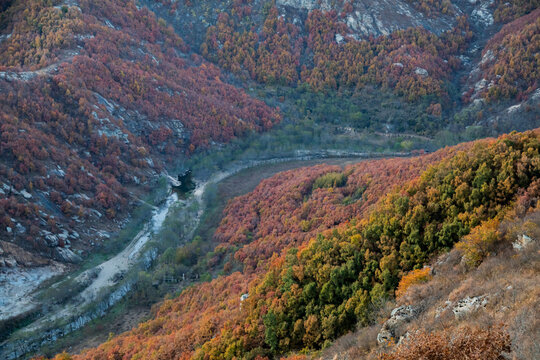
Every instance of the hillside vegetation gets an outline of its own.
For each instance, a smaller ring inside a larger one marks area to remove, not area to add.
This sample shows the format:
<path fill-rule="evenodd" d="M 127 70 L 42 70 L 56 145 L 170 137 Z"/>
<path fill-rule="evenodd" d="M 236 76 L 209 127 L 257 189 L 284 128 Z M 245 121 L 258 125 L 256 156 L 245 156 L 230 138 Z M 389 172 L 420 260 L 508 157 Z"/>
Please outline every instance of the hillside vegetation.
<path fill-rule="evenodd" d="M 259 269 L 233 273 L 184 291 L 177 299 L 165 301 L 154 318 L 128 333 L 112 339 L 98 348 L 75 357 L 81 359 L 132 358 L 157 356 L 161 359 L 192 358 L 208 359 L 272 357 L 292 351 L 312 351 L 328 345 L 335 339 L 358 326 L 367 326 L 373 323 L 376 310 L 385 300 L 393 298 L 400 279 L 408 271 L 420 268 L 436 255 L 449 250 L 468 234 L 479 234 L 487 221 L 503 221 L 506 217 L 521 218 L 535 209 L 540 173 L 540 136 L 537 131 L 503 136 L 496 140 L 486 140 L 420 158 L 404 161 L 396 172 L 414 169 L 414 163 L 421 164 L 418 170 L 386 195 L 384 190 L 369 209 L 350 218 L 347 222 L 291 246 L 278 244 L 271 259 L 261 263 Z M 290 191 L 296 191 L 298 201 L 305 202 L 303 192 L 310 189 L 318 176 L 312 176 L 312 182 L 290 187 Z M 242 242 L 258 242 L 265 236 L 254 231 L 253 238 L 244 235 Z M 369 174 L 378 181 L 386 171 L 374 171 Z M 314 190 L 330 194 L 338 188 L 321 188 Z M 271 214 L 261 208 L 266 218 L 279 215 L 280 210 Z M 389 161 L 373 161 L 374 169 Z M 244 197 L 258 199 L 256 191 Z M 354 179 L 349 168 L 346 179 Z M 360 169 L 367 163 L 361 163 L 352 167 Z M 503 341 L 501 350 L 507 350 L 507 342 Z M 290 216 L 286 219 L 291 222 L 300 220 Z M 337 172 L 331 166 L 325 173 Z M 237 254 L 245 247 L 238 244 Z M 248 259 L 257 257 L 255 251 Z M 429 167 L 423 160 L 431 162 Z"/>
<path fill-rule="evenodd" d="M 506 315 L 481 326 L 470 322 L 456 327 L 431 324 L 431 302 L 421 309 L 403 299 L 442 280 L 438 273 L 452 273 L 437 261 L 448 258 L 463 285 L 480 275 L 475 272 L 504 252 L 516 257 L 497 268 L 510 272 L 512 264 L 520 264 L 523 276 L 538 270 L 525 264 L 529 256 L 508 249 L 512 241 L 536 236 L 505 230 L 536 214 L 540 169 L 540 107 L 540 13 L 538 0 L 0 0 L 0 292 L 9 294 L 7 301 L 0 301 L 0 346 L 12 359 L 40 348 L 51 357 L 58 347 L 77 342 L 91 326 L 96 333 L 133 312 L 124 330 L 154 308 L 151 317 L 134 329 L 80 355 L 61 354 L 56 359 L 253 359 L 321 357 L 347 339 L 369 337 L 388 315 L 389 304 L 401 305 L 397 317 L 428 320 L 429 327 L 410 328 L 408 336 L 384 322 L 379 345 L 352 343 L 344 350 L 387 359 L 413 358 L 451 337 L 444 351 L 450 356 L 471 357 L 509 352 L 521 359 L 530 355 L 517 343 L 530 341 Z M 347 167 L 320 165 L 283 172 L 262 181 L 254 191 L 226 202 L 218 189 L 223 178 L 255 164 L 271 164 L 292 159 L 303 160 L 331 156 L 398 157 L 365 161 Z M 192 169 L 194 193 L 171 191 L 177 174 Z M 94 288 L 95 298 L 73 295 Z M 479 347 L 465 345 L 467 337 L 478 339 Z M 466 293 L 482 304 L 488 297 Z M 533 292 L 530 281 L 521 288 Z M 119 255 L 123 266 L 112 264 Z M 174 293 L 156 305 L 168 291 Z M 91 318 L 83 314 L 98 309 Z"/>
<path fill-rule="evenodd" d="M 191 56 L 185 43 L 173 30 L 146 8 L 138 8 L 132 1 L 80 1 L 71 5 L 56 1 L 13 1 L 3 14 L 2 28 L 11 35 L 0 43 L 0 238 L 13 240 L 20 248 L 48 259 L 71 261 L 77 256 L 64 258 L 62 254 L 71 251 L 79 254 L 91 248 L 91 243 L 107 239 L 89 239 L 89 224 L 99 223 L 102 230 L 118 230 L 117 221 L 124 219 L 134 205 L 133 190 L 138 194 L 147 192 L 166 163 L 173 167 L 179 165 L 178 156 L 186 157 L 198 148 L 205 148 L 216 143 L 225 143 L 249 133 L 267 130 L 280 121 L 280 113 L 225 82 L 219 69 L 195 55 Z M 67 235 L 59 240 L 56 235 L 63 233 Z"/>

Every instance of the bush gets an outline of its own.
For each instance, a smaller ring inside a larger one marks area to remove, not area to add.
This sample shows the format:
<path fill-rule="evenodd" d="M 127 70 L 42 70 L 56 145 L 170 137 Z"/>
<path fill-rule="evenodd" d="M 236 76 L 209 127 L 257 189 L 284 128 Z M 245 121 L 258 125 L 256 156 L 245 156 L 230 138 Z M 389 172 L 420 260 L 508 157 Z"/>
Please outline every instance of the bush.
<path fill-rule="evenodd" d="M 347 177 L 342 173 L 334 172 L 330 172 L 316 179 L 313 185 L 313 190 L 321 188 L 328 188 L 341 187 L 345 185 L 347 181 Z"/>
<path fill-rule="evenodd" d="M 431 269 L 428 267 L 424 267 L 426 268 L 414 270 L 403 276 L 399 283 L 398 287 L 395 294 L 397 299 L 398 298 L 405 294 L 408 288 L 413 285 L 429 281 L 432 277 L 431 273 L 430 275 Z"/>
<path fill-rule="evenodd" d="M 498 229 L 499 225 L 499 221 L 496 219 L 491 219 L 484 222 L 472 230 L 471 233 L 464 237 L 461 241 L 456 244 L 456 248 L 462 252 L 466 264 L 473 267 L 479 265 L 484 258 L 489 255 L 489 251 L 493 246 L 500 236 Z"/>

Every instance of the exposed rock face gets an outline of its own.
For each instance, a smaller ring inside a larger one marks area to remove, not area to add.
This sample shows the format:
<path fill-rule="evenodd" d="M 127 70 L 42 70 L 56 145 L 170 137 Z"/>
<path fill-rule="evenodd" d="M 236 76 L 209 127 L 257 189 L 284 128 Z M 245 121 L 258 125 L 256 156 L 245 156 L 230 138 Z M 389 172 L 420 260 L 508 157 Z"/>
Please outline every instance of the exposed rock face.
<path fill-rule="evenodd" d="M 489 26 L 493 25 L 494 21 L 491 8 L 492 8 L 493 0 L 483 0 L 485 1 L 477 0 L 469 0 L 475 7 L 471 14 L 471 19 L 479 25 L 484 26 Z"/>
<path fill-rule="evenodd" d="M 301 9 L 310 11 L 314 9 L 329 10 L 333 9 L 329 0 L 324 0 L 320 1 L 316 0 L 277 0 L 276 3 L 279 6 L 289 6 L 297 9 Z"/>
<path fill-rule="evenodd" d="M 30 268 L 22 268 L 15 263 L 14 258 L 4 260 L 4 263 L 9 262 L 12 266 L 0 268 L 0 320 L 10 319 L 11 318 L 32 310 L 36 307 L 32 294 L 36 287 L 44 281 L 63 272 L 66 268 L 61 264 L 54 264 L 45 266 Z M 0 345 L 0 354 L 2 349 L 2 345 Z M 0 260 L 1 265 L 3 260 Z M 0 355 L 0 358 L 5 358 Z"/>
<path fill-rule="evenodd" d="M 352 2 L 353 8 L 352 12 L 348 13 L 343 20 L 354 34 L 360 37 L 386 35 L 394 31 L 411 27 L 422 26 L 431 31 L 438 34 L 444 31 L 451 29 L 455 21 L 455 15 L 450 16 L 446 15 L 441 16 L 431 19 L 412 7 L 407 1 L 401 0 L 359 0 Z M 339 10 L 333 2 L 329 0 L 277 0 L 276 4 L 285 10 L 290 9 L 300 10 L 306 12 L 318 9 L 327 11 L 334 9 Z M 456 14 L 460 12 L 456 8 Z"/>
<path fill-rule="evenodd" d="M 408 322 L 415 318 L 419 314 L 418 308 L 410 305 L 404 306 L 406 305 L 395 308 L 391 311 L 391 316 L 383 325 L 381 330 L 377 336 L 377 342 L 382 343 L 388 342 L 392 339 L 396 337 L 396 330 L 399 326 Z"/>

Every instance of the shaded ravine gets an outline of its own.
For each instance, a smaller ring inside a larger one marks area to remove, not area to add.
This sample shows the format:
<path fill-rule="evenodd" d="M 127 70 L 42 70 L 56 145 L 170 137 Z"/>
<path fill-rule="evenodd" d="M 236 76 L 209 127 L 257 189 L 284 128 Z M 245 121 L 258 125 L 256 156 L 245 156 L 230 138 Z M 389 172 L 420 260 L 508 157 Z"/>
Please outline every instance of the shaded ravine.
<path fill-rule="evenodd" d="M 183 241 L 190 241 L 206 209 L 204 196 L 208 186 L 217 184 L 244 170 L 259 167 L 245 186 L 233 186 L 234 190 L 222 195 L 230 198 L 252 190 L 263 179 L 281 171 L 325 162 L 332 163 L 358 162 L 367 158 L 389 156 L 406 156 L 410 154 L 402 153 L 378 154 L 328 150 L 316 152 L 295 152 L 295 156 L 262 160 L 243 161 L 230 165 L 230 170 L 218 172 L 203 181 L 197 181 L 195 189 L 187 199 L 180 199 L 175 192 L 170 192 L 165 201 L 153 210 L 151 219 L 124 249 L 112 258 L 80 274 L 75 280 L 86 283 L 84 289 L 65 303 L 51 306 L 41 318 L 14 333 L 0 345 L 0 358 L 9 360 L 26 356 L 70 333 L 81 328 L 91 321 L 106 315 L 109 309 L 125 297 L 135 285 L 133 281 L 122 281 L 124 275 L 137 264 L 143 264 L 144 268 L 149 268 L 158 255 L 155 248 L 145 248 L 146 245 L 162 227 L 171 207 L 181 204 L 184 218 L 191 218 Z M 269 166 L 264 172 L 264 166 L 290 162 L 290 166 Z"/>

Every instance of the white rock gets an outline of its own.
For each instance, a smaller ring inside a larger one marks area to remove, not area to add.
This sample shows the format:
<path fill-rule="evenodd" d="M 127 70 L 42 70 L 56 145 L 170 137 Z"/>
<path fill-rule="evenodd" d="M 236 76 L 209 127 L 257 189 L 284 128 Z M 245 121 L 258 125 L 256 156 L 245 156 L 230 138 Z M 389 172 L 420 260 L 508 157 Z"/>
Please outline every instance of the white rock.
<path fill-rule="evenodd" d="M 390 318 L 384 323 L 382 328 L 377 337 L 377 341 L 380 343 L 384 343 L 389 341 L 395 337 L 395 331 L 398 326 L 411 320 L 416 317 L 418 313 L 418 309 L 410 305 L 404 305 L 396 308 L 392 310 Z"/>
<path fill-rule="evenodd" d="M 456 305 L 454 306 L 452 310 L 456 318 L 459 319 L 486 306 L 489 301 L 488 295 L 481 295 L 483 296 L 467 297 L 458 301 Z"/>
<path fill-rule="evenodd" d="M 519 251 L 523 250 L 533 243 L 534 241 L 532 238 L 525 234 L 521 234 L 520 236 L 519 234 L 517 239 L 512 245 L 515 250 Z"/>
<path fill-rule="evenodd" d="M 33 196 L 24 189 L 22 190 L 21 190 L 20 194 L 26 199 L 31 199 L 32 197 Z"/>
<path fill-rule="evenodd" d="M 15 227 L 15 230 L 19 233 L 23 234 L 26 233 L 26 229 L 22 224 L 18 223 L 17 223 Z"/>
<path fill-rule="evenodd" d="M 510 114 L 519 110 L 521 106 L 521 104 L 517 104 L 517 105 L 512 106 L 508 108 L 507 109 L 507 113 Z"/>
<path fill-rule="evenodd" d="M 429 74 L 427 70 L 423 68 L 417 67 L 415 69 L 415 73 L 420 76 L 425 77 L 429 76 Z"/>
<path fill-rule="evenodd" d="M 488 50 L 483 56 L 481 61 L 480 64 L 484 64 L 488 62 L 490 62 L 495 59 L 495 57 L 492 50 Z"/>
<path fill-rule="evenodd" d="M 471 16 L 472 20 L 476 22 L 478 24 L 486 27 L 491 25 L 495 22 L 493 16 L 490 11 L 490 7 L 492 3 L 492 1 L 487 1 L 483 3 L 478 7 L 472 11 Z"/>

